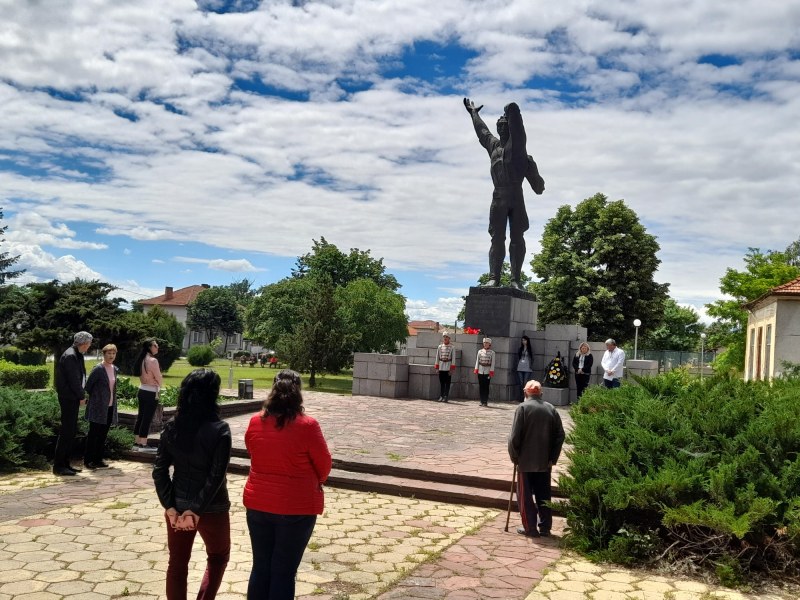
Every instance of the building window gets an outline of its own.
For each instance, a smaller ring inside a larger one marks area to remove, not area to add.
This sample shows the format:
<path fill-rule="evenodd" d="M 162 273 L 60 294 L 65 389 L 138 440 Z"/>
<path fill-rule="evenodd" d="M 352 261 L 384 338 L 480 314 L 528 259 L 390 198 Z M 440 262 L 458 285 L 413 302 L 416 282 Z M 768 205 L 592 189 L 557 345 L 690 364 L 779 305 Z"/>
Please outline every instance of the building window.
<path fill-rule="evenodd" d="M 773 377 L 770 371 L 771 361 L 771 343 L 772 325 L 768 324 L 766 328 L 765 350 L 764 363 L 764 379 L 769 380 Z"/>
<path fill-rule="evenodd" d="M 754 367 L 755 345 L 755 327 L 750 330 L 749 350 L 748 373 L 747 379 L 751 382 L 754 378 Z"/>
<path fill-rule="evenodd" d="M 201 343 L 202 343 L 203 339 L 203 333 L 200 331 L 193 331 L 192 334 L 192 343 L 196 344 Z"/>
<path fill-rule="evenodd" d="M 756 346 L 756 353 L 755 376 L 756 380 L 761 380 L 763 376 L 762 366 L 763 362 L 762 358 L 763 346 L 763 327 L 758 327 L 757 331 Z"/>

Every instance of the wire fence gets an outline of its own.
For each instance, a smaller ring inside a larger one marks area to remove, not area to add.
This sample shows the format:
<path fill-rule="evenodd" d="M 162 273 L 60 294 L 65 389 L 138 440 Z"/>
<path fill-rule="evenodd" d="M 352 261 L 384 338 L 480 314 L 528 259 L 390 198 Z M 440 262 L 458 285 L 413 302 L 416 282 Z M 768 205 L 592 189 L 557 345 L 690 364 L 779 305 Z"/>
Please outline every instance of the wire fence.
<path fill-rule="evenodd" d="M 637 358 L 641 360 L 653 360 L 658 361 L 659 368 L 659 372 L 666 372 L 684 365 L 690 368 L 699 368 L 701 364 L 707 366 L 716 359 L 717 353 L 715 350 L 707 350 L 702 353 L 698 352 L 678 351 L 670 351 L 648 350 L 639 348 L 637 354 Z M 633 359 L 633 348 L 624 348 L 627 359 Z"/>

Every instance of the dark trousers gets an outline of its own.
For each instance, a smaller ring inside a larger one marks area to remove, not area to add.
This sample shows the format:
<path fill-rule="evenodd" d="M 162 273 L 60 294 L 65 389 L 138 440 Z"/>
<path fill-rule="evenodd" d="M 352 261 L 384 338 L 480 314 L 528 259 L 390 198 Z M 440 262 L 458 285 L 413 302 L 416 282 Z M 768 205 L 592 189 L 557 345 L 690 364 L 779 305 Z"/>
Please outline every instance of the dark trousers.
<path fill-rule="evenodd" d="M 439 372 L 440 392 L 440 396 L 444 398 L 448 398 L 450 390 L 451 384 L 451 374 L 449 370 L 440 370 Z"/>
<path fill-rule="evenodd" d="M 138 413 L 133 432 L 140 437 L 147 437 L 149 433 L 150 428 L 158 403 L 156 392 L 139 389 L 137 394 L 138 402 Z"/>
<path fill-rule="evenodd" d="M 613 388 L 619 388 L 621 384 L 620 385 L 620 380 L 619 378 L 615 378 L 610 380 L 606 379 L 603 380 L 604 382 L 605 387 L 610 389 Z"/>
<path fill-rule="evenodd" d="M 490 376 L 487 373 L 486 375 L 478 374 L 479 391 L 480 399 L 481 404 L 488 405 L 490 380 L 491 380 Z"/>
<path fill-rule="evenodd" d="M 524 387 L 527 382 L 532 378 L 532 372 L 526 371 L 516 371 L 518 381 L 520 388 L 520 401 L 524 401 Z"/>
<path fill-rule="evenodd" d="M 103 458 L 104 448 L 110 426 L 113 416 L 113 406 L 109 406 L 105 423 L 103 424 L 94 422 L 90 422 L 89 427 L 84 455 L 84 463 L 87 464 L 101 462 Z"/>
<path fill-rule="evenodd" d="M 247 522 L 251 541 L 253 564 L 248 587 L 247 600 L 293 600 L 295 596 L 295 583 L 296 573 L 316 522 L 316 515 L 282 515 L 247 509 Z"/>
<path fill-rule="evenodd" d="M 538 532 L 549 533 L 552 526 L 552 509 L 545 505 L 551 501 L 551 472 L 524 472 L 518 471 L 517 495 L 522 525 L 527 533 L 531 533 Z"/>
<path fill-rule="evenodd" d="M 196 534 L 199 533 L 204 542 L 207 556 L 207 567 L 197 596 L 197 600 L 210 600 L 215 598 L 223 577 L 230 556 L 230 521 L 228 511 L 219 513 L 206 513 L 200 516 L 196 530 L 188 531 L 175 531 L 170 525 L 166 515 L 169 558 L 166 579 L 166 596 L 168 600 L 187 600 L 187 590 L 188 566 L 191 557 L 192 547 Z"/>
<path fill-rule="evenodd" d="M 61 424 L 54 454 L 54 469 L 70 467 L 70 458 L 74 441 L 78 428 L 78 416 L 80 404 L 80 400 L 59 398 L 61 417 Z"/>
<path fill-rule="evenodd" d="M 589 384 L 590 378 L 590 374 L 585 373 L 581 374 L 576 373 L 575 377 L 577 392 L 577 398 L 579 399 Z"/>

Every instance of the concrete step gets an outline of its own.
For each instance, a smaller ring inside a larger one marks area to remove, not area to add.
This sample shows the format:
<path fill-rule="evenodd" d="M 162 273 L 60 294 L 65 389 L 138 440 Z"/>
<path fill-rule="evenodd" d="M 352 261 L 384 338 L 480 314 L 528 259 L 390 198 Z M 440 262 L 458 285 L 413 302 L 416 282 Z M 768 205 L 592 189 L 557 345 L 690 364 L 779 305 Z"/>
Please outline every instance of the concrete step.
<path fill-rule="evenodd" d="M 334 459 L 334 466 L 325 485 L 330 487 L 399 496 L 503 510 L 508 510 L 511 481 L 505 482 L 487 478 L 463 476 L 453 476 L 449 474 L 393 466 L 345 461 Z M 233 448 L 228 472 L 247 475 L 251 466 L 246 450 Z M 130 450 L 125 455 L 127 459 L 142 462 L 154 462 L 155 455 Z M 553 487 L 553 498 L 562 498 L 559 490 Z M 518 510 L 515 493 L 511 510 Z"/>

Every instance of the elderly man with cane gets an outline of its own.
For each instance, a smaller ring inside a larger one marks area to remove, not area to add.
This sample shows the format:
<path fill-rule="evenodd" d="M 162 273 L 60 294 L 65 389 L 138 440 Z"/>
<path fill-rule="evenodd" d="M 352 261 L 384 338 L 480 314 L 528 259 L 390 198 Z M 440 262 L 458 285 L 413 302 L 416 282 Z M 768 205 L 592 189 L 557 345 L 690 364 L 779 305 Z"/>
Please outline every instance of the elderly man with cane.
<path fill-rule="evenodd" d="M 531 537 L 549 536 L 552 525 L 552 513 L 549 503 L 551 499 L 551 471 L 558 459 L 565 438 L 565 434 L 559 413 L 551 404 L 543 401 L 541 384 L 536 380 L 527 381 L 524 390 L 525 400 L 515 411 L 512 428 L 508 441 L 509 456 L 514 464 L 517 481 L 517 494 L 522 526 L 517 529 L 517 533 Z"/>

